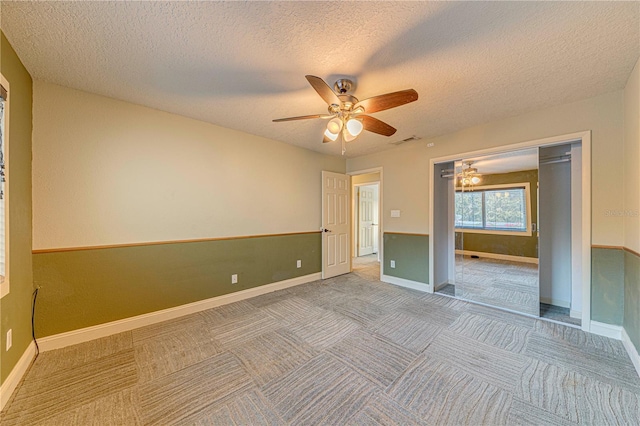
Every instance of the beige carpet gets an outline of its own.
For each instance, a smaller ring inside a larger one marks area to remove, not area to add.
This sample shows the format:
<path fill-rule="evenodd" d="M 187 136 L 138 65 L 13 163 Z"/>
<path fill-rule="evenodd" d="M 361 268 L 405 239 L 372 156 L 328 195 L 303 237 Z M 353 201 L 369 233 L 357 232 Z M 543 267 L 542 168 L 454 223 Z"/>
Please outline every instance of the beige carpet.
<path fill-rule="evenodd" d="M 196 424 L 200 425 L 361 424 L 397 424 L 502 425 L 535 424 L 570 425 L 640 424 L 640 381 L 620 342 L 570 328 L 471 304 L 443 296 L 425 294 L 379 282 L 375 256 L 357 260 L 354 273 L 332 279 L 314 282 L 163 323 L 40 355 L 0 418 L 2 425 L 99 425 Z"/>

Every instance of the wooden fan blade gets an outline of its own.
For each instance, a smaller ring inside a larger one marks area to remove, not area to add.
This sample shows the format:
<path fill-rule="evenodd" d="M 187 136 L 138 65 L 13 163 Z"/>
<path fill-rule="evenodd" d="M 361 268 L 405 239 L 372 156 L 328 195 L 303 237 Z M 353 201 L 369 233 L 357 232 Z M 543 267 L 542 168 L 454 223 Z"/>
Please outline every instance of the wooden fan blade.
<path fill-rule="evenodd" d="M 272 120 L 274 122 L 295 121 L 296 120 L 314 119 L 319 118 L 324 119 L 333 117 L 333 115 L 321 114 L 317 114 L 315 115 L 310 115 L 293 117 L 276 119 Z"/>
<path fill-rule="evenodd" d="M 334 142 L 330 139 L 326 137 L 328 136 L 324 135 L 323 135 L 323 143 L 327 143 Z"/>
<path fill-rule="evenodd" d="M 411 89 L 385 94 L 366 99 L 357 103 L 353 108 L 363 107 L 366 113 L 372 113 L 385 110 L 403 105 L 418 100 L 418 93 L 412 89 Z"/>
<path fill-rule="evenodd" d="M 364 130 L 365 130 L 385 136 L 390 136 L 396 133 L 397 129 L 393 127 L 382 121 L 370 116 L 365 115 L 361 115 L 357 118 L 362 119 Z"/>
<path fill-rule="evenodd" d="M 329 105 L 335 104 L 336 106 L 341 104 L 340 100 L 336 94 L 325 81 L 316 76 L 306 75 L 306 78 L 311 85 L 325 102 Z"/>

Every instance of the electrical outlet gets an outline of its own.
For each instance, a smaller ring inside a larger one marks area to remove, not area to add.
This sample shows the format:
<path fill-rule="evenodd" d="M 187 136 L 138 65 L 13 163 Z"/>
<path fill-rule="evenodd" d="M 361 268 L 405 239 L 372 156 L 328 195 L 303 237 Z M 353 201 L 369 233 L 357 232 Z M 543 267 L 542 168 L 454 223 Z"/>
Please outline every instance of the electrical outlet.
<path fill-rule="evenodd" d="M 297 260 L 297 268 L 301 268 L 301 260 Z"/>
<path fill-rule="evenodd" d="M 12 329 L 9 329 L 6 334 L 6 351 L 7 351 L 11 348 L 12 344 Z"/>
<path fill-rule="evenodd" d="M 436 144 L 434 143 L 429 143 L 428 142 L 427 147 L 432 147 Z"/>
<path fill-rule="evenodd" d="M 395 260 L 391 260 L 390 262 L 390 266 L 391 268 L 395 268 L 396 264 L 395 266 Z"/>
<path fill-rule="evenodd" d="M 233 274 L 231 277 L 231 283 L 233 284 L 237 284 L 238 282 L 238 278 L 237 274 Z"/>

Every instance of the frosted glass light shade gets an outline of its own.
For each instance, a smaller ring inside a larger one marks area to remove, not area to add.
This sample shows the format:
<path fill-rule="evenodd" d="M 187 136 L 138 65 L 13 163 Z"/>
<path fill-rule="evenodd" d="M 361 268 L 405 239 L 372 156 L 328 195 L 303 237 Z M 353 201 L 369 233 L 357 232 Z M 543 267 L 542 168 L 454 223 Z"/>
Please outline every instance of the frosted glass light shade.
<path fill-rule="evenodd" d="M 471 178 L 471 182 L 473 185 L 477 185 L 480 181 L 480 178 L 476 176 L 475 176 Z"/>
<path fill-rule="evenodd" d="M 362 122 L 354 118 L 350 118 L 346 123 L 346 126 L 348 133 L 355 137 L 359 135 L 362 131 L 363 130 L 363 126 Z"/>
<path fill-rule="evenodd" d="M 325 136 L 332 141 L 334 141 L 337 139 L 338 135 L 338 134 L 331 133 L 327 128 L 324 133 Z"/>
<path fill-rule="evenodd" d="M 337 117 L 335 117 L 328 122 L 327 126 L 327 130 L 331 133 L 336 135 L 337 136 L 342 129 L 343 125 L 342 120 Z"/>

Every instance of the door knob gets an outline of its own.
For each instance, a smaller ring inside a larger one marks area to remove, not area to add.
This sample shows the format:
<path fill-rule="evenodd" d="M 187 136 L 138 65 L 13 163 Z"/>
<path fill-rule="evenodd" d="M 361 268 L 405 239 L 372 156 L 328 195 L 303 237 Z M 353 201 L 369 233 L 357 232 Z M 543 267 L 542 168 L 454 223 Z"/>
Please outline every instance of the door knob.
<path fill-rule="evenodd" d="M 333 232 L 330 230 L 325 228 L 324 230 L 323 228 L 323 232 L 327 233 L 328 232 Z"/>

